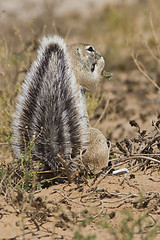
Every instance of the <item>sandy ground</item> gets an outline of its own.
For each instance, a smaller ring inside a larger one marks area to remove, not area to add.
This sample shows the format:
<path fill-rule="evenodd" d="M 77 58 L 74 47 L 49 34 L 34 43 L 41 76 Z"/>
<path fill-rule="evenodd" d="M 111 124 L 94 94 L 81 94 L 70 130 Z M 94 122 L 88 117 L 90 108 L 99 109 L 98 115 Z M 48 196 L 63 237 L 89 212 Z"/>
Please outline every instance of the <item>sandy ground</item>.
<path fill-rule="evenodd" d="M 131 170 L 127 175 L 117 176 L 109 175 L 103 179 L 104 175 L 99 176 L 94 183 L 94 179 L 81 179 L 75 183 L 70 184 L 66 183 L 46 187 L 36 192 L 32 191 L 28 193 L 10 187 L 5 194 L 0 195 L 0 239 L 12 239 L 16 240 L 25 239 L 63 239 L 90 240 L 86 236 L 95 234 L 98 240 L 104 239 L 109 240 L 116 239 L 113 233 L 118 232 L 118 240 L 124 240 L 125 236 L 123 226 L 127 223 L 134 233 L 133 240 L 143 239 L 137 224 L 134 229 L 135 221 L 145 214 L 148 216 L 143 222 L 143 230 L 148 231 L 146 227 L 149 221 L 153 228 L 158 221 L 160 213 L 159 190 L 160 175 L 157 169 L 151 168 L 135 172 Z M 105 113 L 102 119 L 97 126 L 105 136 L 113 141 L 113 145 L 116 141 L 120 141 L 125 137 L 132 138 L 137 135 L 137 131 L 129 125 L 129 121 L 134 119 L 138 122 L 142 130 L 150 131 L 152 128 L 152 121 L 156 119 L 157 113 L 159 112 L 160 96 L 153 86 L 137 69 L 133 64 L 127 68 L 131 60 L 129 56 L 121 66 L 114 66 L 114 71 L 112 81 L 102 83 L 103 100 L 91 118 L 92 127 L 97 122 L 105 107 L 107 101 L 109 98 L 109 104 Z M 23 20 L 27 21 L 40 15 L 43 15 L 43 9 L 49 7 L 49 1 L 39 0 L 25 1 L 15 0 L 0 1 L 1 21 L 1 25 L 5 22 L 6 26 L 17 21 Z M 58 16 L 75 12 L 83 15 L 86 19 L 101 10 L 107 4 L 124 1 L 109 1 L 101 0 L 97 1 L 87 0 L 79 1 L 67 0 L 65 1 L 55 1 L 54 16 Z M 78 29 L 74 28 L 74 32 L 71 37 L 72 39 L 81 37 L 81 29 L 85 27 L 83 21 L 78 23 Z M 0 160 L 5 160 L 12 161 L 13 159 L 9 152 L 0 155 Z M 105 52 L 107 39 L 102 38 L 98 46 Z M 156 240 L 160 240 L 160 230 L 158 230 L 158 235 L 152 239 Z M 132 216 L 125 215 L 121 212 L 124 210 L 130 212 Z M 79 238 L 73 237 L 77 231 L 80 234 Z M 108 59 L 107 64 L 111 64 L 112 59 Z M 16 38 L 11 30 L 11 37 Z M 106 227 L 109 223 L 112 227 Z M 64 33 L 65 36 L 67 30 L 65 29 Z M 77 25 L 73 19 L 73 24 Z M 63 21 L 59 23 L 63 26 Z M 26 37 L 25 29 L 23 33 Z M 158 73 L 154 77 L 159 77 Z M 123 219 L 127 219 L 125 223 Z"/>
<path fill-rule="evenodd" d="M 73 238 L 75 232 L 78 231 L 84 236 L 91 235 L 96 235 L 96 240 L 107 239 L 115 239 L 103 225 L 108 221 L 113 227 L 118 232 L 122 226 L 125 215 L 121 211 L 129 211 L 134 219 L 140 218 L 144 213 L 149 211 L 149 217 L 145 223 L 151 221 L 151 224 L 158 220 L 160 212 L 160 207 L 157 203 L 158 199 L 157 190 L 159 187 L 160 178 L 158 173 L 150 173 L 142 174 L 142 172 L 137 172 L 132 180 L 129 174 L 125 176 L 108 176 L 102 180 L 102 177 L 92 185 L 93 180 L 87 180 L 85 185 L 84 183 L 67 185 L 68 184 L 62 184 L 44 189 L 34 195 L 34 198 L 23 195 L 23 198 L 18 200 L 18 194 L 15 192 L 12 193 L 12 202 L 7 203 L 2 198 L 0 203 L 1 211 L 0 227 L 1 231 L 0 239 L 63 239 L 68 240 Z M 135 234 L 133 238 L 131 239 L 141 239 L 140 234 Z M 145 197 L 140 204 L 139 201 L 141 195 Z M 90 217 L 94 218 L 91 223 L 87 222 Z M 153 239 L 156 240 L 160 239 L 160 234 Z M 108 220 L 104 217 L 105 213 L 109 216 Z M 136 233 L 137 229 L 135 226 L 134 231 Z M 100 183 L 97 182 L 101 179 Z"/>

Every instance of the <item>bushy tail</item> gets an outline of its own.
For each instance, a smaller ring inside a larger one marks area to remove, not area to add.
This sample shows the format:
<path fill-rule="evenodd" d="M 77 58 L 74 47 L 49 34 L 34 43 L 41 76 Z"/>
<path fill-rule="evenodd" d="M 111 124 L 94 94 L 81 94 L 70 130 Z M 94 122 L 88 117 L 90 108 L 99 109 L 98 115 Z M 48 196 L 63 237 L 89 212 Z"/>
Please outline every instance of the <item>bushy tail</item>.
<path fill-rule="evenodd" d="M 49 165 L 53 170 L 61 165 L 56 154 L 60 153 L 67 162 L 71 155 L 74 159 L 78 154 L 80 149 L 87 148 L 88 137 L 87 129 L 81 115 L 83 106 L 80 100 L 80 91 L 75 78 L 72 68 L 70 57 L 67 51 L 66 43 L 58 36 L 50 37 L 44 37 L 39 48 L 37 58 L 32 65 L 23 82 L 21 92 L 19 96 L 13 121 L 13 148 L 18 159 L 21 155 L 30 144 L 30 142 L 35 142 L 33 149 L 31 149 L 31 154 L 33 158 L 40 159 Z"/>

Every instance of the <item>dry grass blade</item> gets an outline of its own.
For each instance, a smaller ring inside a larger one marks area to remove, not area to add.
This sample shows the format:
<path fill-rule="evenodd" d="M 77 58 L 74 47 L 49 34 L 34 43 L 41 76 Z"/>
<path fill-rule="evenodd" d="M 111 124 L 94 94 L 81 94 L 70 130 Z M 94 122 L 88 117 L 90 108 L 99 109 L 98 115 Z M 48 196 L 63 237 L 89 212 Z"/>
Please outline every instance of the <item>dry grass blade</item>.
<path fill-rule="evenodd" d="M 134 54 L 132 54 L 132 58 L 133 58 L 135 64 L 140 72 L 154 85 L 159 92 L 160 88 L 157 84 L 156 81 L 151 78 L 141 66 L 140 62 L 138 61 L 137 57 L 134 56 Z"/>
<path fill-rule="evenodd" d="M 104 109 L 99 118 L 95 124 L 94 127 L 96 127 L 103 117 L 108 107 L 109 103 L 110 100 L 108 99 L 104 108 Z"/>

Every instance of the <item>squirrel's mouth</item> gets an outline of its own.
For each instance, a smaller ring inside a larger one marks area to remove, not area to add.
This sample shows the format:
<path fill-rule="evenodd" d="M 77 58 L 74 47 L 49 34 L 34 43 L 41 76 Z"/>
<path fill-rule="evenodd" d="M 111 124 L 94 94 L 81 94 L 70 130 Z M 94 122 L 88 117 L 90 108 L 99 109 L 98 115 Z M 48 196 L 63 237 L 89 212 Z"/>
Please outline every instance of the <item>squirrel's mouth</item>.
<path fill-rule="evenodd" d="M 96 63 L 93 63 L 91 67 L 91 72 L 94 72 Z"/>
<path fill-rule="evenodd" d="M 110 79 L 112 77 L 112 73 L 111 72 L 107 72 L 103 70 L 102 69 L 101 75 L 105 78 Z M 91 67 L 91 72 L 94 72 L 95 68 L 95 67 L 97 63 L 93 63 Z"/>

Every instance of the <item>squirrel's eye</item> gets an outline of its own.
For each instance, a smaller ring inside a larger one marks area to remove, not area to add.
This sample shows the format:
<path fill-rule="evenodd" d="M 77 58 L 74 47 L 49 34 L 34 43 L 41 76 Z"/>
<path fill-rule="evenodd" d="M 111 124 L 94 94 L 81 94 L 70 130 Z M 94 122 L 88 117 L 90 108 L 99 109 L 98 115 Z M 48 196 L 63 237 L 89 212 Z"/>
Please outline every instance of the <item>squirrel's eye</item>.
<path fill-rule="evenodd" d="M 93 52 L 94 50 L 92 46 L 88 47 L 87 49 L 89 52 Z"/>

